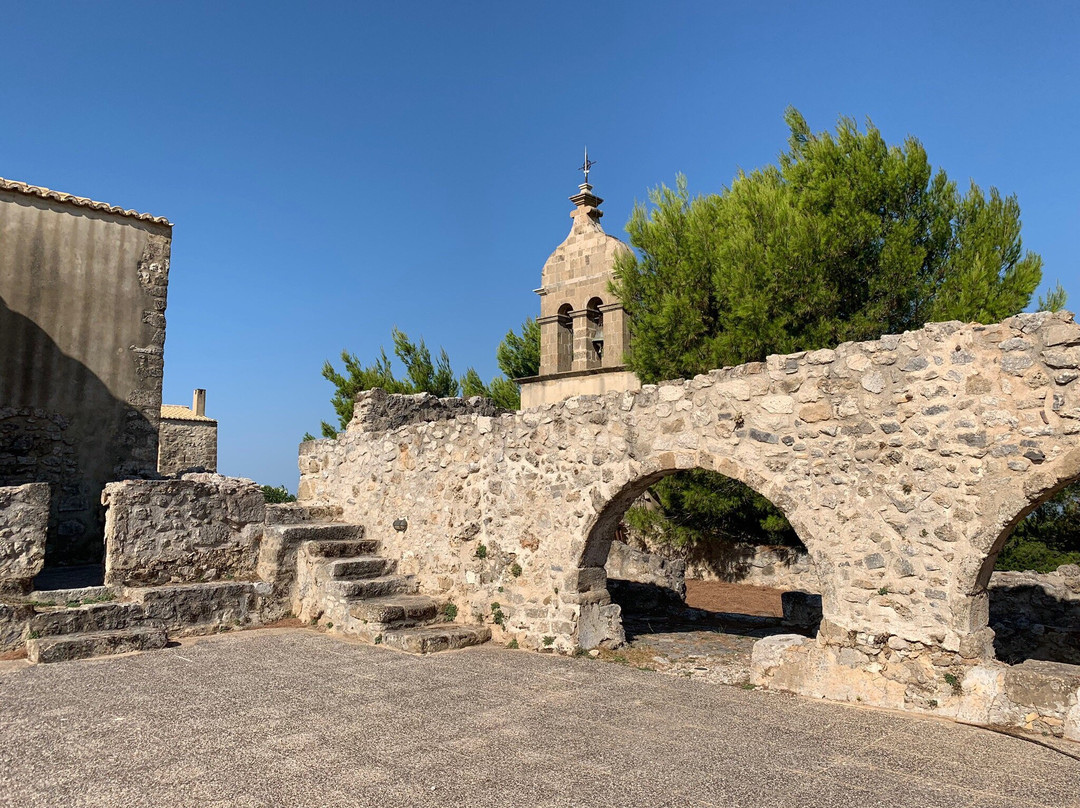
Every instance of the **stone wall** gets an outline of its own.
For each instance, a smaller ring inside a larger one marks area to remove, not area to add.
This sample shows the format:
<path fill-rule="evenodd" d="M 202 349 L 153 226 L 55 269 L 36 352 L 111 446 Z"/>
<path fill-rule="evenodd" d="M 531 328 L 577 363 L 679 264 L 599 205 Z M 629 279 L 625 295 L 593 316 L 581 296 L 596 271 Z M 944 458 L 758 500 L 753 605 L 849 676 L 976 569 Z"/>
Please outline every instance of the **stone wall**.
<path fill-rule="evenodd" d="M 681 560 L 644 552 L 632 547 L 621 541 L 613 541 L 605 565 L 609 591 L 614 601 L 626 609 L 646 612 L 685 608 L 686 585 L 685 563 Z"/>
<path fill-rule="evenodd" d="M 160 474 L 170 476 L 194 470 L 209 472 L 217 472 L 217 421 L 208 420 L 198 421 L 163 418 L 160 422 L 158 468 Z"/>
<path fill-rule="evenodd" d="M 1011 663 L 1031 658 L 1080 665 L 1080 565 L 1062 565 L 1054 573 L 1040 574 L 1032 572 L 994 572 L 989 587 L 989 603 L 990 623 L 995 632 L 994 644 L 998 658 Z"/>
<path fill-rule="evenodd" d="M 32 590 L 33 579 L 42 568 L 44 557 L 49 508 L 49 486 L 43 483 L 9 487 L 0 487 L 0 595 L 22 594 Z"/>
<path fill-rule="evenodd" d="M 0 179 L 0 344 L 6 347 L 0 354 L 0 486 L 45 481 L 53 489 L 47 555 L 53 562 L 100 561 L 103 548 L 103 515 L 99 502 L 105 482 L 133 475 L 154 475 L 156 468 L 171 227 L 166 220 Z"/>
<path fill-rule="evenodd" d="M 756 545 L 741 543 L 714 543 L 700 547 L 680 547 L 648 540 L 631 529 L 626 536 L 627 542 L 640 551 L 682 561 L 685 566 L 685 578 L 734 583 L 816 593 L 821 591 L 820 578 L 809 554 L 795 547 Z"/>
<path fill-rule="evenodd" d="M 941 322 L 915 332 L 786 356 L 620 394 L 581 398 L 496 417 L 469 413 L 444 421 L 399 424 L 386 432 L 358 426 L 335 438 L 302 445 L 300 500 L 341 506 L 346 520 L 361 522 L 423 590 L 455 601 L 466 619 L 491 621 L 491 602 L 500 602 L 506 625 L 496 629 L 529 647 L 551 646 L 568 651 L 618 624 L 618 609 L 610 603 L 604 568 L 611 539 L 626 508 L 654 481 L 678 470 L 703 467 L 746 483 L 785 512 L 821 575 L 822 643 L 872 651 L 892 640 L 897 657 L 929 655 L 950 664 L 993 657 L 986 590 L 995 555 L 1016 523 L 1038 503 L 1080 474 L 1080 328 L 1068 313 L 1020 315 L 995 326 Z M 383 405 L 370 396 L 357 404 L 381 413 Z M 394 531 L 394 520 L 405 520 L 407 531 Z"/>
<path fill-rule="evenodd" d="M 190 583 L 220 580 L 254 580 L 266 509 L 261 489 L 253 481 L 205 473 L 192 473 L 175 480 L 136 480 L 112 483 L 107 486 L 102 499 L 107 507 L 105 579 L 107 585 L 150 586 L 171 583 Z"/>
<path fill-rule="evenodd" d="M 379 388 L 358 397 L 348 430 L 371 434 L 391 431 L 405 425 L 449 420 L 468 415 L 495 416 L 504 412 L 489 399 L 477 397 L 467 399 L 455 398 L 439 398 L 427 393 L 411 395 L 390 395 Z"/>

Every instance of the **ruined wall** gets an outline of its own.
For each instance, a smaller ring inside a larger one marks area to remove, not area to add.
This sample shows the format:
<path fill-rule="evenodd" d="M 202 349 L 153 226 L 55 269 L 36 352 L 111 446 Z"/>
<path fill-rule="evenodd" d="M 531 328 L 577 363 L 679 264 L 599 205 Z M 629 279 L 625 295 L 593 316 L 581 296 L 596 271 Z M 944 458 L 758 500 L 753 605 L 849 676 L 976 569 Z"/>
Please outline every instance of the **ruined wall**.
<path fill-rule="evenodd" d="M 990 622 L 995 631 L 994 643 L 998 658 L 1008 662 L 1018 662 L 1030 658 L 1080 665 L 1080 565 L 1063 565 L 1053 572 L 1045 574 L 1007 571 L 993 573 L 989 587 L 989 602 Z"/>
<path fill-rule="evenodd" d="M 266 509 L 261 489 L 253 481 L 212 474 L 192 473 L 175 480 L 133 480 L 107 484 L 103 497 L 107 506 L 105 580 L 107 585 L 148 586 L 171 583 L 190 583 L 219 580 L 254 580 Z"/>
<path fill-rule="evenodd" d="M 162 418 L 159 431 L 158 472 L 163 475 L 173 475 L 195 469 L 211 472 L 217 472 L 217 422 L 209 420 L 199 421 Z"/>
<path fill-rule="evenodd" d="M 787 515 L 822 576 L 823 641 L 877 647 L 895 635 L 901 653 L 938 653 L 968 660 L 992 655 L 985 588 L 995 555 L 1014 524 L 1039 501 L 1080 474 L 1079 328 L 1067 313 L 1040 313 L 989 326 L 943 323 L 876 341 L 781 357 L 622 394 L 582 398 L 499 417 L 470 415 L 371 434 L 358 426 L 333 440 L 310 442 L 301 447 L 301 500 L 341 505 L 346 519 L 362 522 L 425 590 L 454 598 L 479 620 L 497 600 L 508 618 L 506 631 L 535 646 L 544 635 L 566 650 L 581 641 L 583 627 L 612 621 L 603 566 L 615 525 L 631 502 L 652 482 L 678 469 L 703 468 L 733 476 L 769 498 Z M 407 519 L 408 531 L 393 531 L 394 519 Z"/>
<path fill-rule="evenodd" d="M 698 547 L 680 547 L 648 540 L 631 530 L 626 539 L 632 546 L 644 552 L 682 561 L 685 565 L 685 578 L 734 583 L 816 593 L 820 592 L 820 578 L 809 554 L 793 547 L 718 542 Z"/>
<path fill-rule="evenodd" d="M 105 482 L 131 475 L 154 474 L 156 465 L 171 227 L 167 221 L 0 179 L 0 346 L 0 485 L 47 481 L 53 491 L 47 554 L 54 561 L 101 560 L 103 524 L 99 500 Z"/>
<path fill-rule="evenodd" d="M 38 483 L 11 487 L 0 487 L 0 595 L 21 594 L 30 591 L 34 577 L 43 566 L 49 506 L 49 489 L 46 484 Z"/>

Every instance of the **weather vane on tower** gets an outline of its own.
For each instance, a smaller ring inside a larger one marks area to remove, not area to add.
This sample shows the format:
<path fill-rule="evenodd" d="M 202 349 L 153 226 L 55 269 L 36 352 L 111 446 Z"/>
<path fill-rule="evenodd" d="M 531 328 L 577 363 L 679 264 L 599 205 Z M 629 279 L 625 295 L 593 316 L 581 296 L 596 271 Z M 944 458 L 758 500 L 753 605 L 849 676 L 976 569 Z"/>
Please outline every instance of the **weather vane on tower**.
<path fill-rule="evenodd" d="M 586 144 L 583 165 L 578 169 L 584 172 L 585 184 L 587 185 L 589 181 L 588 178 L 590 170 L 595 163 L 596 162 L 589 159 L 588 154 L 587 146 Z"/>

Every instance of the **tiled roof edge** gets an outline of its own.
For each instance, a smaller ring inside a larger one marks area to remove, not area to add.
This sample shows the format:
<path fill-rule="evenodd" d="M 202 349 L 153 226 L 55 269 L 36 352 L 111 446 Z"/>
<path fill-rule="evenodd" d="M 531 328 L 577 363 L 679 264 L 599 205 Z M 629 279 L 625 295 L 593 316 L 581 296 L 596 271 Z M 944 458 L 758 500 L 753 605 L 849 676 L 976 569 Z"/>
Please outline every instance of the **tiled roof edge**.
<path fill-rule="evenodd" d="M 81 197 L 0 177 L 0 190 L 6 190 L 40 198 L 105 212 L 172 227 L 173 225 L 168 219 L 134 211 Z"/>

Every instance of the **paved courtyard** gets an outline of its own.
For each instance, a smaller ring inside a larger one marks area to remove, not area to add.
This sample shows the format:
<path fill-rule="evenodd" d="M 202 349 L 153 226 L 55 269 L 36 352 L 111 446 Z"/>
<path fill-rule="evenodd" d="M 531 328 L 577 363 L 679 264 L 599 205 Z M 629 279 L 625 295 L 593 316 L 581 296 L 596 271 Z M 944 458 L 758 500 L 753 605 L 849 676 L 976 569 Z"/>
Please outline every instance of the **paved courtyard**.
<path fill-rule="evenodd" d="M 32 667 L 7 662 L 0 672 L 0 806 L 219 806 L 223 808 L 369 806 L 793 806 L 975 807 L 1080 806 L 1080 763 L 1051 749 L 977 728 L 668 676 L 587 658 L 569 659 L 488 646 L 423 658 L 343 641 L 307 630 L 285 629 L 223 634 L 145 655 Z"/>

